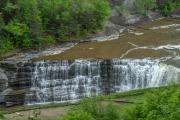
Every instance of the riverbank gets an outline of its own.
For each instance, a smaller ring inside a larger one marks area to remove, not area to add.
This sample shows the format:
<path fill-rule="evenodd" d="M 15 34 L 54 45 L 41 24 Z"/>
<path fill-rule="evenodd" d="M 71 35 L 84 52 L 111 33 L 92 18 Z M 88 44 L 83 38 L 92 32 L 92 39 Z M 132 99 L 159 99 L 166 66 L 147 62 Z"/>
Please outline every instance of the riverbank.
<path fill-rule="evenodd" d="M 122 58 L 139 59 L 148 58 L 148 57 L 156 59 L 164 57 L 171 57 L 178 56 L 180 52 L 180 46 L 179 48 L 180 38 L 180 30 L 179 32 L 180 24 L 180 19 L 176 18 L 177 19 L 168 18 L 164 18 L 162 19 L 158 19 L 151 22 L 149 22 L 145 24 L 141 24 L 130 28 L 120 34 L 119 33 L 119 38 L 115 40 L 99 42 L 94 42 L 80 43 L 77 45 L 60 54 L 45 56 L 33 59 L 36 61 L 43 60 L 56 60 L 77 59 L 81 58 L 84 59 L 94 58 L 97 59 L 103 59 Z"/>
<path fill-rule="evenodd" d="M 150 57 L 155 58 L 171 56 L 174 51 L 168 50 L 173 48 L 173 47 L 177 48 L 179 44 L 179 38 L 180 40 L 179 31 L 179 24 L 180 18 L 159 18 L 155 20 L 150 20 L 135 24 L 128 27 L 122 27 L 118 29 L 120 30 L 118 33 L 116 32 L 107 36 L 103 34 L 99 36 L 98 35 L 88 38 L 84 40 L 78 40 L 53 46 L 45 49 L 39 50 L 31 50 L 31 52 L 27 51 L 21 52 L 23 51 L 15 51 L 4 56 L 1 60 L 13 62 L 19 61 L 24 62 L 32 60 L 61 60 L 65 59 L 88 58 L 106 59 L 117 58 L 143 58 Z M 158 29 L 150 29 L 157 26 L 161 27 Z M 176 50 L 177 54 L 180 53 Z"/>
<path fill-rule="evenodd" d="M 45 104 L 55 102 L 69 102 L 78 100 L 83 97 L 88 96 L 92 96 L 93 94 L 100 95 L 100 94 L 130 90 L 140 88 L 152 87 L 165 85 L 170 81 L 178 82 L 180 70 L 179 67 L 179 54 L 180 50 L 179 48 L 180 38 L 179 29 L 180 21 L 177 19 L 170 19 L 164 18 L 145 24 L 134 27 L 120 34 L 120 38 L 116 40 L 97 42 L 91 42 L 75 44 L 76 43 L 69 43 L 69 45 L 60 47 L 41 52 L 31 52 L 12 57 L 0 62 L 0 76 L 4 76 L 1 78 L 1 90 L 0 97 L 1 95 L 0 103 L 6 106 L 20 105 L 25 104 Z"/>
<path fill-rule="evenodd" d="M 74 105 L 64 106 L 61 105 L 63 104 L 52 104 L 50 105 L 32 106 L 26 106 L 5 108 L 4 107 L 3 112 L 7 114 L 5 115 L 7 119 L 20 120 L 26 120 L 28 117 L 33 115 L 33 111 L 40 111 L 40 117 L 44 120 L 55 120 L 58 118 L 60 118 L 68 112 Z M 100 99 L 105 103 L 111 103 L 111 102 L 117 106 L 118 106 L 119 110 L 122 116 L 127 110 L 131 109 L 137 105 L 143 103 L 145 99 L 147 93 L 152 92 L 157 90 L 162 91 L 163 91 L 169 88 L 170 87 L 162 87 L 160 88 L 151 88 L 139 90 L 134 90 L 127 92 L 120 93 L 116 93 L 106 96 L 101 96 Z M 29 109 L 29 110 L 27 109 L 28 107 Z"/>

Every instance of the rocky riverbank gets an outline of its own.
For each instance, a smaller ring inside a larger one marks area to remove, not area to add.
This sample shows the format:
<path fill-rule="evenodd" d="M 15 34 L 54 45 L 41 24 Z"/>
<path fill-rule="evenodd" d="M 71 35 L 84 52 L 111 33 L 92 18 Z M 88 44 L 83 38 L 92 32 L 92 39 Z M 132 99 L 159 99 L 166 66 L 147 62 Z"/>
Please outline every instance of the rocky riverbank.
<path fill-rule="evenodd" d="M 133 12 L 134 8 L 133 7 L 132 0 L 110 0 L 112 11 L 112 13 L 104 28 L 103 32 L 92 35 L 87 39 L 55 46 L 44 50 L 18 53 L 0 61 L 0 104 L 8 106 L 21 104 L 37 104 L 41 103 L 75 101 L 83 97 L 114 92 L 119 92 L 132 89 L 139 89 L 149 87 L 153 87 L 165 85 L 172 79 L 176 80 L 176 83 L 180 78 L 179 74 L 180 72 L 179 68 L 180 60 L 180 19 L 176 17 L 179 16 L 179 12 L 173 14 L 171 15 L 177 18 L 162 18 L 158 13 L 150 11 L 147 17 L 143 17 L 138 15 Z M 126 15 L 120 14 L 116 8 L 117 5 L 122 5 L 128 8 L 130 14 Z"/>
<path fill-rule="evenodd" d="M 52 47 L 46 48 L 48 49 L 38 50 L 31 50 L 31 52 L 27 51 L 17 51 L 7 54 L 9 55 L 4 55 L 4 58 L 2 58 L 2 60 L 4 59 L 8 60 L 13 61 L 11 60 L 18 61 L 27 61 L 31 59 L 36 57 L 40 57 L 49 55 L 61 53 L 71 48 L 78 43 L 86 42 L 99 41 L 106 41 L 118 39 L 121 35 L 120 34 L 132 27 L 132 26 L 144 23 L 144 22 L 151 21 L 155 19 L 161 18 L 161 15 L 157 12 L 155 12 L 149 11 L 148 15 L 145 17 L 142 16 L 137 14 L 135 11 L 134 3 L 133 5 L 134 0 L 109 0 L 109 1 L 111 8 L 111 14 L 108 19 L 104 27 L 104 30 L 101 32 L 94 34 L 92 34 L 90 35 L 85 38 L 77 40 L 72 40 L 72 42 L 67 43 L 59 45 L 56 45 Z M 120 12 L 119 11 L 118 7 L 119 7 L 122 6 L 127 9 L 128 14 L 124 14 Z M 178 16 L 179 12 L 177 12 L 172 15 L 177 16 Z"/>

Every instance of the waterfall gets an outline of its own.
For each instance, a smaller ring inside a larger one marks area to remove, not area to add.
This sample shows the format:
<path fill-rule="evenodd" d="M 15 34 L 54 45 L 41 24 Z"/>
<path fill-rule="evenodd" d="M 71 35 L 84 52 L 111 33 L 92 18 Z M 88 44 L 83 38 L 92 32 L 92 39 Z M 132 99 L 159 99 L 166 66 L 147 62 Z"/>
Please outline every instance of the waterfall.
<path fill-rule="evenodd" d="M 101 94 L 108 94 L 114 92 L 120 92 L 129 90 L 146 88 L 151 87 L 155 87 L 162 86 L 166 85 L 173 80 L 176 81 L 180 80 L 180 69 L 166 64 L 161 63 L 159 60 L 154 60 L 146 59 L 140 60 L 118 59 L 113 59 L 111 60 L 73 60 L 51 61 L 47 61 L 35 62 L 31 64 L 28 64 L 23 65 L 27 68 L 31 67 L 32 68 L 30 73 L 31 77 L 30 79 L 31 83 L 29 92 L 25 96 L 25 104 L 41 104 L 57 102 L 71 102 L 79 100 L 80 98 L 100 95 Z"/>

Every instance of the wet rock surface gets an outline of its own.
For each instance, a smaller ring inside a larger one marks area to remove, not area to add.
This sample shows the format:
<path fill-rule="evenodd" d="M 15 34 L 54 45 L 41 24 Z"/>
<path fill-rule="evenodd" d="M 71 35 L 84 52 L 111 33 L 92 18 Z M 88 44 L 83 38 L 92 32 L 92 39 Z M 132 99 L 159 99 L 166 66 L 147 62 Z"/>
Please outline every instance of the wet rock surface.
<path fill-rule="evenodd" d="M 90 43 L 69 43 L 49 48 L 45 50 L 32 52 L 20 53 L 17 54 L 0 62 L 0 105 L 10 106 L 22 104 L 44 104 L 56 102 L 73 102 L 79 100 L 80 98 L 93 96 L 103 94 L 108 94 L 114 92 L 120 92 L 134 89 L 138 89 L 161 86 L 168 84 L 171 80 L 175 80 L 175 82 L 179 82 L 180 78 L 180 36 L 179 29 L 180 21 L 177 17 L 179 17 L 179 12 L 178 10 L 171 15 L 177 19 L 162 19 L 156 20 L 150 23 L 138 25 L 142 22 L 156 19 L 161 17 L 158 13 L 150 11 L 146 18 L 138 15 L 134 12 L 133 0 L 109 0 L 112 8 L 112 13 L 104 28 L 104 32 L 99 33 L 90 37 L 87 41 L 94 41 Z M 118 11 L 117 7 L 124 6 L 129 10 L 128 15 L 124 15 Z"/>
<path fill-rule="evenodd" d="M 128 90 L 145 88 L 150 87 L 154 87 L 166 85 L 168 83 L 172 80 L 179 83 L 180 77 L 180 56 L 180 35 L 178 30 L 179 28 L 179 20 L 175 19 L 161 19 L 145 25 L 129 29 L 119 34 L 119 39 L 108 41 L 103 41 L 104 37 L 100 40 L 104 42 L 80 43 L 74 47 L 75 44 L 69 44 L 59 48 L 52 48 L 39 53 L 37 52 L 29 54 L 24 54 L 12 57 L 0 62 L 0 104 L 2 105 L 9 106 L 23 104 L 45 104 L 55 102 L 75 102 L 81 98 L 86 97 L 103 94 L 108 94 L 114 92 L 120 92 Z"/>
<path fill-rule="evenodd" d="M 97 59 L 77 59 L 75 60 L 69 60 L 47 61 L 30 62 L 24 63 L 19 63 L 10 67 L 6 68 L 5 74 L 1 71 L 1 75 L 3 79 L 6 79 L 6 88 L 3 88 L 0 93 L 1 98 L 0 101 L 1 105 L 9 106 L 23 104 L 44 104 L 58 102 L 75 102 L 84 97 L 89 97 L 104 94 L 109 94 L 115 92 L 120 92 L 135 89 L 139 89 L 151 87 L 155 87 L 167 85 L 170 82 L 180 82 L 180 68 L 176 66 L 177 62 L 173 64 L 168 61 L 169 64 L 167 64 L 167 60 L 154 59 L 111 59 L 107 60 Z M 5 68 L 4 66 L 8 63 L 1 63 L 1 67 Z M 173 59 L 174 61 L 178 62 L 177 59 Z"/>

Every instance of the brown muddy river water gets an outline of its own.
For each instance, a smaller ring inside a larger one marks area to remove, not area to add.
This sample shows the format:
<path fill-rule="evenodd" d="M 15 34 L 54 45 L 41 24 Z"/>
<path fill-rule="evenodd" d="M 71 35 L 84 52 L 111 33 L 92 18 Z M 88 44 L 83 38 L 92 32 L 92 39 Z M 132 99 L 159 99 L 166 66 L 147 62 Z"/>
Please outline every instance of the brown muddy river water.
<path fill-rule="evenodd" d="M 36 59 L 39 60 L 57 60 L 70 59 L 74 59 L 85 58 L 83 59 L 92 58 L 108 59 L 115 58 L 137 58 L 135 59 L 151 57 L 150 58 L 172 57 L 179 56 L 180 54 L 180 19 L 171 19 L 165 18 L 167 19 L 161 19 L 141 25 L 139 25 L 130 29 L 125 31 L 126 32 L 121 33 L 119 39 L 115 40 L 108 41 L 98 42 L 80 43 L 71 49 L 68 50 L 63 53 L 54 55 L 46 56 Z"/>

